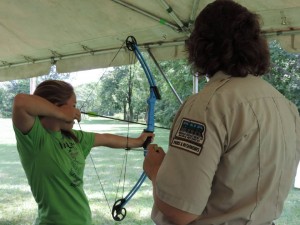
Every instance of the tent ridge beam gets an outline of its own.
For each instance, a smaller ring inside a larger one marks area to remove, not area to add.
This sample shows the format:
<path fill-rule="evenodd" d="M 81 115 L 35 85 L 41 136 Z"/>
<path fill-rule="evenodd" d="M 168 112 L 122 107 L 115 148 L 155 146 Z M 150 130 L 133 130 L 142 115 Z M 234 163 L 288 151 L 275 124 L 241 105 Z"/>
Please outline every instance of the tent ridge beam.
<path fill-rule="evenodd" d="M 55 53 L 57 54 L 45 58 L 37 59 L 32 59 L 32 58 L 28 56 L 24 56 L 25 61 L 15 63 L 11 63 L 6 61 L 1 61 L 2 65 L 0 65 L 0 69 L 10 68 L 24 65 L 42 63 L 46 62 L 50 62 L 52 63 L 61 60 L 79 57 L 80 56 L 85 56 L 98 55 L 111 53 L 116 52 L 120 50 L 126 52 L 127 50 L 124 46 L 122 49 L 118 48 L 114 48 L 102 50 L 93 50 L 93 54 L 92 55 L 90 51 L 86 51 L 84 48 L 85 51 L 76 53 L 63 55 L 56 52 Z M 144 51 L 146 51 L 149 47 L 154 48 L 160 47 L 164 47 L 179 46 L 184 44 L 184 41 L 176 41 L 172 42 L 161 42 L 153 43 L 139 44 L 139 48 Z M 54 52 L 50 50 L 52 53 Z"/>
<path fill-rule="evenodd" d="M 264 35 L 267 37 L 280 36 L 285 36 L 299 34 L 300 32 L 300 27 L 298 28 L 294 28 L 279 30 L 263 30 L 262 33 Z"/>

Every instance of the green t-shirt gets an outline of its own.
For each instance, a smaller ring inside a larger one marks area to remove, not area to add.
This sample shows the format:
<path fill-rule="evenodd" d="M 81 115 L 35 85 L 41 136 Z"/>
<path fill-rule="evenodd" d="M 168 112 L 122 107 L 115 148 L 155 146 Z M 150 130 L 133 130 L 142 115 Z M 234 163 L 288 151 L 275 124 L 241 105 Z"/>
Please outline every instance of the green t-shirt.
<path fill-rule="evenodd" d="M 93 133 L 73 130 L 74 134 L 79 138 L 79 144 L 73 140 L 62 135 L 61 132 L 55 132 L 44 129 L 38 117 L 37 117 L 33 126 L 29 133 L 25 135 L 14 126 L 17 143 L 17 147 L 22 165 L 24 169 L 34 198 L 38 205 L 38 217 L 35 224 L 44 225 L 48 224 L 63 225 L 88 225 L 92 224 L 91 213 L 87 198 L 83 189 L 83 175 L 85 164 L 85 160 L 90 151 L 93 146 L 95 134 Z"/>

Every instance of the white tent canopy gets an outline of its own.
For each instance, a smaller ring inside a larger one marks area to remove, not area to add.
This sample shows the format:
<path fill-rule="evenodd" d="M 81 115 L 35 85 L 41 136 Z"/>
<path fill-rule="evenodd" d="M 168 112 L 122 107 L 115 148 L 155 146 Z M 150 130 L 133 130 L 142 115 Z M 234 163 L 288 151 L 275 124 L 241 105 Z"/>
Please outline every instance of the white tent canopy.
<path fill-rule="evenodd" d="M 150 50 L 157 60 L 165 60 L 185 57 L 184 42 L 188 37 L 195 18 L 198 14 L 211 0 L 96 0 L 29 0 L 25 1 L 11 0 L 2 0 L 0 4 L 0 81 L 31 77 L 47 74 L 51 65 L 56 62 L 57 72 L 70 72 L 127 64 L 129 59 L 125 46 L 120 49 L 127 36 L 132 35 L 136 38 L 141 50 Z M 270 39 L 277 39 L 288 52 L 300 52 L 300 0 L 237 0 L 241 4 L 261 15 L 263 22 L 263 33 Z"/>

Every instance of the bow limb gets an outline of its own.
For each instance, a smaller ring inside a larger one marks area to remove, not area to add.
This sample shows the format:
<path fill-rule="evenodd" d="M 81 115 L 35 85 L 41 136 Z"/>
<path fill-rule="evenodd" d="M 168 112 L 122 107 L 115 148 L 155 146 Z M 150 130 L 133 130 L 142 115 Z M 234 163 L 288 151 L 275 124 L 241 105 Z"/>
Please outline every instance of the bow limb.
<path fill-rule="evenodd" d="M 126 40 L 126 45 L 128 49 L 134 52 L 142 67 L 146 75 L 150 88 L 150 93 L 149 97 L 147 101 L 148 106 L 147 127 L 144 131 L 152 133 L 154 132 L 155 122 L 155 118 L 154 114 L 155 108 L 155 104 L 157 99 L 161 99 L 158 89 L 156 85 L 155 80 L 151 72 L 142 55 L 137 46 L 137 42 L 133 36 L 129 36 Z M 125 206 L 139 189 L 143 183 L 147 176 L 146 176 L 145 172 L 143 172 L 137 182 L 133 187 L 129 193 L 123 198 L 116 201 L 113 206 L 112 211 L 112 216 L 114 220 L 119 221 L 123 220 L 126 215 L 126 211 Z M 148 137 L 146 141 L 145 141 L 143 145 L 144 150 L 144 157 L 147 152 L 147 147 L 151 141 L 151 137 Z"/>

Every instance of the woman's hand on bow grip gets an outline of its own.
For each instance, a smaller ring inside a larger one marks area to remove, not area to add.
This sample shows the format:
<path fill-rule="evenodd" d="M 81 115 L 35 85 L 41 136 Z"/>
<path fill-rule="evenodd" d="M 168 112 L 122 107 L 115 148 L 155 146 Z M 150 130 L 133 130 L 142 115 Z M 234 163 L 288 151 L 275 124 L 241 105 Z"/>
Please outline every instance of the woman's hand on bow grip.
<path fill-rule="evenodd" d="M 150 132 L 143 131 L 139 137 L 138 138 L 140 141 L 140 146 L 145 147 L 144 144 L 147 140 L 147 143 L 149 140 L 149 143 L 147 145 L 152 142 L 153 142 L 155 135 L 154 133 Z"/>

